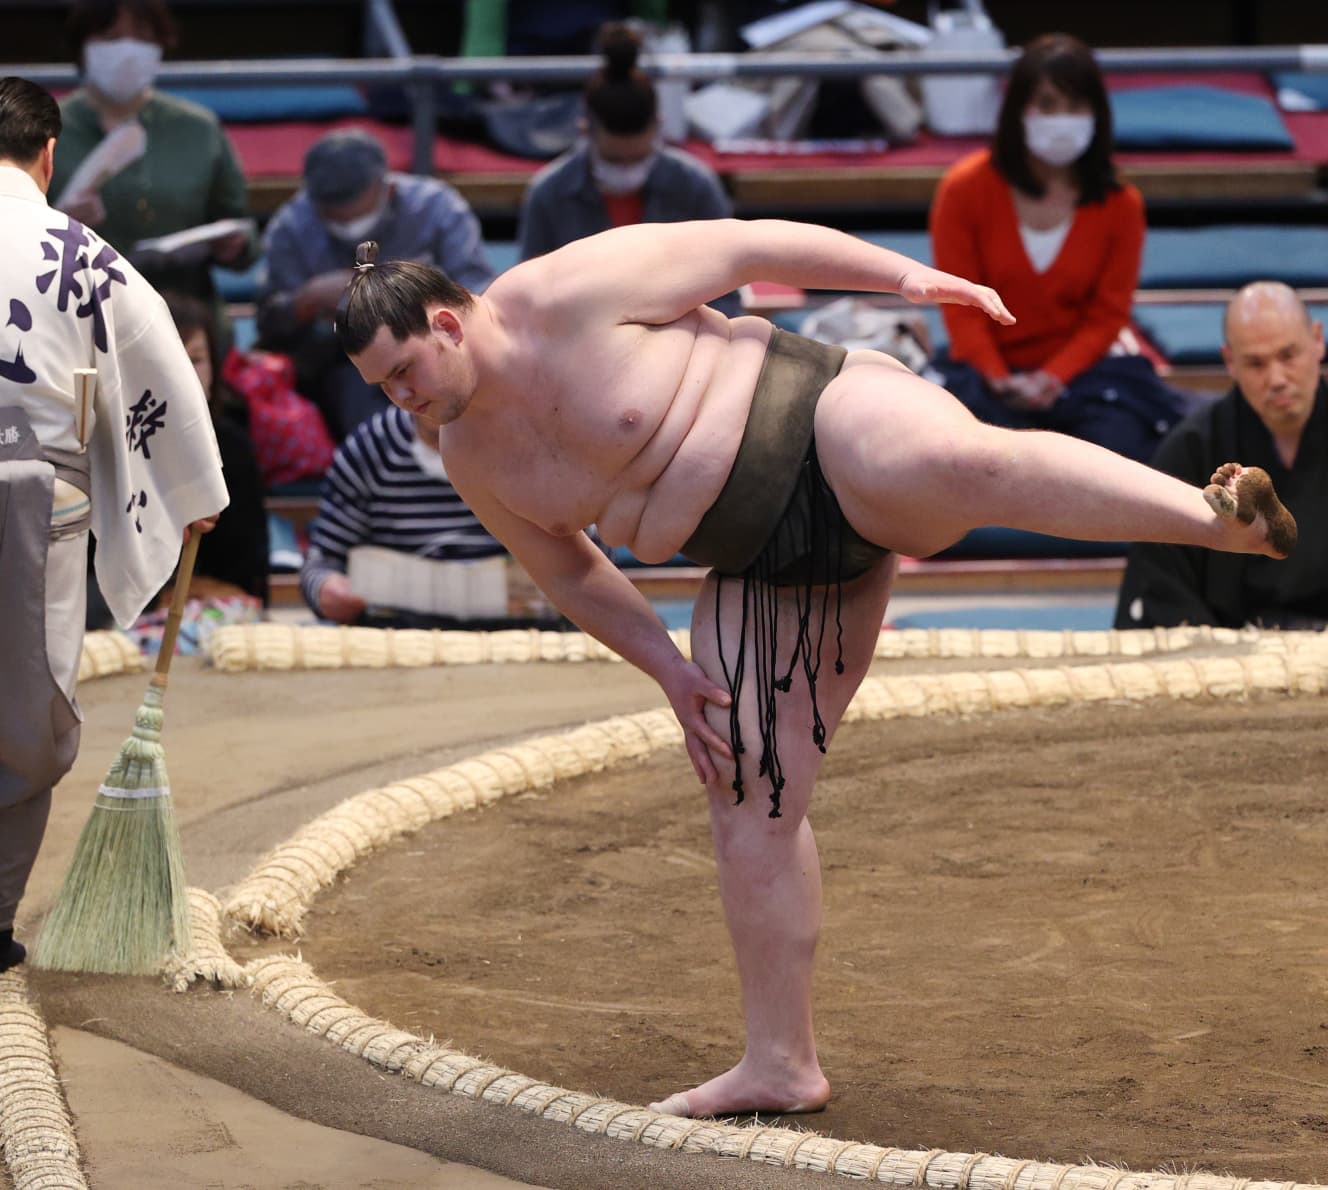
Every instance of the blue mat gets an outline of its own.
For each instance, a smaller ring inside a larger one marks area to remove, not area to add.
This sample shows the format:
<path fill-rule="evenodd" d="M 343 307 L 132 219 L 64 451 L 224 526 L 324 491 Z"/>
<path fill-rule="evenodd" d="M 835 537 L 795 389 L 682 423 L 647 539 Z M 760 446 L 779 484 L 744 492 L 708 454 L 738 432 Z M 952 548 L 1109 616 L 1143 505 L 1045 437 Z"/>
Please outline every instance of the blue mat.
<path fill-rule="evenodd" d="M 1166 304 L 1137 306 L 1134 311 L 1135 320 L 1171 363 L 1179 365 L 1213 364 L 1221 362 L 1222 321 L 1223 310 L 1220 305 L 1196 305 Z M 1328 320 L 1328 305 L 1310 305 L 1311 316 L 1318 321 Z"/>
<path fill-rule="evenodd" d="M 1279 72 L 1271 75 L 1271 81 L 1279 93 L 1279 101 L 1283 101 L 1282 90 L 1294 93 L 1294 104 L 1283 103 L 1287 110 L 1310 111 L 1328 111 L 1328 73 Z"/>
<path fill-rule="evenodd" d="M 1082 541 L 997 526 L 990 526 L 972 530 L 956 544 L 935 556 L 941 559 L 1014 559 L 1116 557 L 1124 556 L 1128 549 L 1128 543 Z"/>
<path fill-rule="evenodd" d="M 302 566 L 303 558 L 294 526 L 289 520 L 277 514 L 269 513 L 267 517 L 269 540 L 269 568 L 274 573 L 285 573 L 298 572 Z"/>
<path fill-rule="evenodd" d="M 164 87 L 169 93 L 212 110 L 223 123 L 251 123 L 324 120 L 368 114 L 368 103 L 356 87 L 348 85 L 303 84 L 299 85 L 226 87 L 222 86 Z"/>
<path fill-rule="evenodd" d="M 1116 148 L 1130 149 L 1184 149 L 1289 151 L 1295 143 L 1275 105 L 1266 98 L 1214 87 L 1188 86 L 1149 87 L 1115 92 L 1111 97 Z"/>
<path fill-rule="evenodd" d="M 978 605 L 916 612 L 897 617 L 886 616 L 893 628 L 965 628 L 1010 630 L 1087 631 L 1111 629 L 1114 619 L 1115 599 L 1110 597 L 1090 602 L 1064 605 Z M 690 628 L 693 601 L 689 599 L 651 600 L 653 609 L 669 630 Z"/>
<path fill-rule="evenodd" d="M 484 247 L 489 263 L 495 275 L 501 274 L 519 262 L 519 246 L 516 242 L 508 241 L 485 241 Z"/>
<path fill-rule="evenodd" d="M 238 351 L 247 351 L 253 349 L 258 337 L 256 320 L 253 316 L 236 317 L 231 319 L 232 331 L 232 344 Z"/>
<path fill-rule="evenodd" d="M 887 616 L 889 624 L 897 629 L 918 628 L 963 628 L 1004 630 L 1089 631 L 1111 629 L 1114 620 L 1115 598 L 1083 604 L 1038 606 L 1002 605 L 980 605 L 953 609 L 925 611 L 896 617 Z"/>
<path fill-rule="evenodd" d="M 239 272 L 214 266 L 211 270 L 212 281 L 218 293 L 226 303 L 250 303 L 256 300 L 263 262 L 259 259 L 246 270 Z"/>
<path fill-rule="evenodd" d="M 1328 286 L 1328 228 L 1318 226 L 1241 224 L 1223 224 L 1194 229 L 1152 229 L 1147 232 L 1141 268 L 1140 288 L 1205 288 L 1236 287 L 1254 279 L 1275 278 L 1297 287 Z M 864 241 L 905 254 L 925 264 L 932 264 L 930 237 L 927 232 L 874 230 L 855 233 Z"/>
<path fill-rule="evenodd" d="M 1218 225 L 1200 228 L 1149 230 L 1145 242 L 1139 288 L 1235 288 L 1258 279 L 1277 279 L 1295 287 L 1328 287 L 1328 227 L 1284 225 Z"/>
<path fill-rule="evenodd" d="M 862 239 L 877 246 L 889 249 L 928 265 L 933 264 L 931 242 L 929 233 L 925 231 L 906 231 L 873 230 L 853 233 Z"/>

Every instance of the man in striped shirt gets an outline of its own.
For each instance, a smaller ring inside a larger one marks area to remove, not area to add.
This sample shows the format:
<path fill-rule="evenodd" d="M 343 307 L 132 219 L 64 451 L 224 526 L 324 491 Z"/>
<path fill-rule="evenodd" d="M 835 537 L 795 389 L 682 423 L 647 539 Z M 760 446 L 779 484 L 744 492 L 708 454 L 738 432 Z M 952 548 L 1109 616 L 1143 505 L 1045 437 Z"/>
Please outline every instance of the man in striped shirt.
<path fill-rule="evenodd" d="M 318 514 L 310 529 L 310 546 L 299 579 L 304 600 L 320 617 L 345 624 L 371 622 L 380 626 L 389 621 L 402 625 L 431 623 L 430 618 L 403 612 L 383 616 L 377 607 L 370 614 L 365 600 L 352 590 L 348 572 L 349 553 L 354 547 L 372 545 L 438 561 L 469 561 L 505 554 L 504 546 L 487 532 L 450 483 L 435 445 L 437 426 L 430 433 L 421 419 L 393 405 L 362 422 L 337 450 L 322 487 Z M 444 620 L 435 618 L 432 623 L 443 627 Z"/>

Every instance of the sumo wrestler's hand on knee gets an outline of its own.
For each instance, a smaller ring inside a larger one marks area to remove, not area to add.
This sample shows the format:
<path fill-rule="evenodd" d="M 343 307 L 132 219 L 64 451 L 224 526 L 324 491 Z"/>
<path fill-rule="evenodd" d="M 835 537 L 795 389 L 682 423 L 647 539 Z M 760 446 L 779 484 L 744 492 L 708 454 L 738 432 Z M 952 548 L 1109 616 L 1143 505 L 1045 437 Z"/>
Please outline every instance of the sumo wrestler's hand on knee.
<path fill-rule="evenodd" d="M 964 279 L 927 266 L 917 266 L 901 278 L 898 290 L 901 296 L 916 304 L 956 304 L 977 308 L 999 323 L 1010 325 L 1016 321 L 994 289 Z"/>
<path fill-rule="evenodd" d="M 729 744 L 709 722 L 705 713 L 708 703 L 726 709 L 732 704 L 729 692 L 713 682 L 695 662 L 680 661 L 661 685 L 684 732 L 687 753 L 699 780 L 704 784 L 711 785 L 718 781 L 716 755 L 732 762 L 732 752 Z"/>

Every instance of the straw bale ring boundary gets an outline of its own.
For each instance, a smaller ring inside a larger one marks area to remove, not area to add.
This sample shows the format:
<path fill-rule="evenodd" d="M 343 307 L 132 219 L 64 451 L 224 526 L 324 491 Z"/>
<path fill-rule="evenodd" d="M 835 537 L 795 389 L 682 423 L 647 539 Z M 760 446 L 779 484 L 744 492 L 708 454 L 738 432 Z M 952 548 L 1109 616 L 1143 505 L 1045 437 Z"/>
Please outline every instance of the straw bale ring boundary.
<path fill-rule="evenodd" d="M 617 654 L 584 633 L 529 630 L 478 632 L 409 629 L 397 630 L 328 626 L 307 627 L 279 624 L 249 624 L 224 626 L 209 637 L 208 658 L 219 671 L 230 673 L 270 670 L 415 667 L 543 662 L 621 661 Z M 906 658 L 1024 658 L 1040 660 L 1091 657 L 1141 657 L 1203 646 L 1249 645 L 1282 634 L 1204 627 L 1141 630 L 1069 631 L 953 629 L 909 629 L 881 632 L 874 654 L 878 660 Z M 689 653 L 689 632 L 676 629 L 669 634 L 684 655 Z"/>
<path fill-rule="evenodd" d="M 123 633 L 115 631 L 94 631 L 86 633 L 83 638 L 78 675 L 78 682 L 124 673 L 140 672 L 143 668 L 143 657 L 133 641 Z"/>
<path fill-rule="evenodd" d="M 20 966 L 0 974 L 0 1153 L 17 1190 L 87 1190 L 81 1169 L 79 1149 L 52 1058 L 44 1022 L 28 996 L 25 976 Z"/>

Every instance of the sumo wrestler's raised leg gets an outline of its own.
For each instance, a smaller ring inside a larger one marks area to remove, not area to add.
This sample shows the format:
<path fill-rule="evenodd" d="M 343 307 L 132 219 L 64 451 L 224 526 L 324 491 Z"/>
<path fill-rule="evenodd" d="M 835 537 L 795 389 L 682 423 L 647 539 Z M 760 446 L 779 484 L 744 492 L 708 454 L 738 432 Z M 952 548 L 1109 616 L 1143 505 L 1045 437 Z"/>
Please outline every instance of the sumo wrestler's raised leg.
<path fill-rule="evenodd" d="M 812 965 L 821 921 L 821 879 L 816 844 L 806 815 L 823 754 L 812 741 L 813 714 L 809 688 L 799 665 L 789 692 L 776 694 L 778 752 L 785 779 L 778 818 L 770 818 L 770 782 L 757 773 L 762 748 L 752 652 L 748 652 L 747 678 L 739 692 L 745 799 L 736 806 L 730 771 L 708 795 L 720 893 L 738 967 L 746 1034 L 745 1052 L 736 1066 L 689 1091 L 672 1095 L 654 1107 L 678 1115 L 725 1115 L 737 1113 L 811 1111 L 823 1107 L 831 1091 L 817 1060 L 812 1011 Z M 817 687 L 817 704 L 829 738 L 870 665 L 897 564 L 889 556 L 842 590 L 843 674 L 835 674 L 835 599 L 831 591 Z M 713 574 L 698 596 L 692 627 L 692 656 L 718 685 L 726 685 L 718 648 L 721 638 L 730 667 L 739 650 L 742 622 L 742 580 L 725 580 L 717 619 Z M 777 634 L 781 675 L 786 671 L 797 633 L 794 593 L 780 590 Z M 719 733 L 728 736 L 727 712 L 712 707 L 710 719 Z M 816 590 L 811 640 L 819 635 L 820 588 Z"/>
<path fill-rule="evenodd" d="M 1008 430 L 983 425 L 946 391 L 924 379 L 870 362 L 847 367 L 826 389 L 816 410 L 815 431 L 821 467 L 851 525 L 866 538 L 909 555 L 925 557 L 951 544 L 976 526 L 997 525 L 1083 540 L 1156 541 L 1278 557 L 1295 532 L 1261 472 L 1232 470 L 1213 478 L 1233 490 L 1235 505 L 1254 513 L 1249 523 L 1216 507 L 1201 489 L 1084 441 L 1049 432 Z M 1244 485 L 1259 489 L 1250 499 L 1240 496 Z"/>

